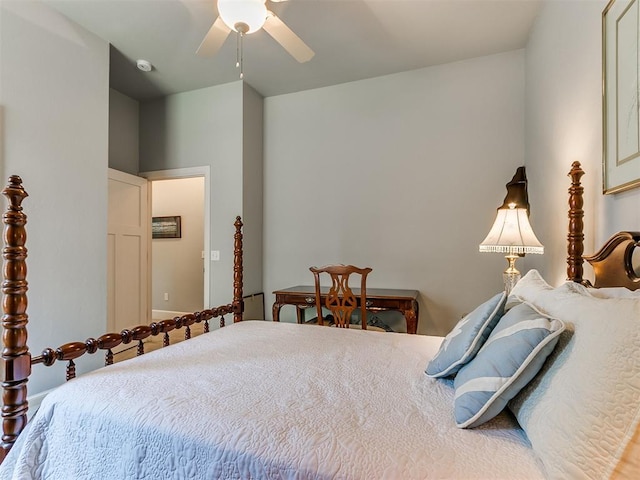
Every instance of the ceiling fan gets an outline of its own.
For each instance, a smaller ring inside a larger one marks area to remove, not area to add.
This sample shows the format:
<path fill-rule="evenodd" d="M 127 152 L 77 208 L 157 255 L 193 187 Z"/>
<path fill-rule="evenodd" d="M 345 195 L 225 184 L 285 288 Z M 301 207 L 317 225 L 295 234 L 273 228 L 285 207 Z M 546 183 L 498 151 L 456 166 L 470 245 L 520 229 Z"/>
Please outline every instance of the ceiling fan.
<path fill-rule="evenodd" d="M 283 21 L 272 12 L 267 9 L 266 0 L 216 0 L 219 15 L 204 38 L 196 53 L 200 56 L 212 56 L 217 53 L 231 31 L 237 32 L 238 38 L 238 61 L 237 66 L 242 66 L 242 38 L 246 35 L 257 31 L 262 28 L 272 37 L 291 55 L 300 63 L 308 62 L 315 54 Z M 284 0 L 270 0 L 275 3 Z"/>

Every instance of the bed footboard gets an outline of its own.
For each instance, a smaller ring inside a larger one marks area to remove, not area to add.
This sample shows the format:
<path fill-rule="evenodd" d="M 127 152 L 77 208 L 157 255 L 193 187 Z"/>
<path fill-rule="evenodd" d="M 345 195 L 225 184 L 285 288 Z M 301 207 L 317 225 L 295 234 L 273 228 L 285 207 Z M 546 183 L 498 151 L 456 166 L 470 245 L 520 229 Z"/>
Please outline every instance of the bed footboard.
<path fill-rule="evenodd" d="M 137 340 L 137 356 L 145 354 L 143 341 L 151 336 L 163 335 L 163 347 L 170 346 L 169 331 L 185 328 L 185 339 L 191 338 L 190 326 L 196 323 L 204 323 L 204 333 L 210 332 L 209 319 L 220 318 L 220 328 L 225 326 L 224 316 L 235 312 L 234 303 L 230 304 L 152 323 L 148 325 L 139 325 L 130 329 L 126 329 L 118 333 L 108 333 L 96 338 L 89 338 L 83 342 L 73 342 L 67 343 L 57 348 L 45 348 L 39 356 L 31 357 L 31 365 L 42 364 L 46 366 L 51 366 L 57 361 L 67 361 L 66 374 L 66 381 L 76 378 L 75 360 L 85 354 L 93 354 L 100 350 L 106 350 L 105 357 L 105 366 L 113 364 L 114 356 L 112 349 L 122 344 L 128 344 Z"/>
<path fill-rule="evenodd" d="M 118 333 L 108 333 L 96 338 L 90 338 L 83 342 L 69 342 L 57 348 L 46 348 L 36 357 L 31 356 L 27 343 L 27 292 L 28 288 L 26 260 L 27 256 L 26 239 L 26 228 L 27 218 L 22 209 L 22 202 L 28 195 L 24 189 L 20 176 L 11 176 L 8 185 L 2 192 L 10 202 L 3 216 L 4 228 L 4 246 L 3 250 L 4 266 L 2 287 L 3 297 L 3 346 L 1 359 L 3 372 L 2 387 L 2 441 L 0 445 L 0 464 L 5 457 L 26 425 L 28 408 L 27 395 L 27 383 L 32 365 L 39 364 L 49 366 L 58 361 L 67 361 L 66 380 L 74 378 L 76 373 L 74 360 L 85 354 L 92 354 L 100 350 L 105 350 L 105 366 L 113 363 L 113 348 L 119 345 L 137 341 L 137 355 L 144 354 L 143 340 L 151 336 L 163 334 L 163 346 L 169 345 L 169 331 L 185 327 L 185 339 L 191 338 L 190 326 L 196 323 L 204 322 L 204 331 L 209 332 L 209 319 L 220 318 L 220 327 L 225 325 L 224 315 L 233 315 L 234 322 L 241 322 L 244 309 L 243 298 L 243 224 L 239 216 L 235 219 L 233 301 L 225 305 L 124 330 Z"/>
<path fill-rule="evenodd" d="M 26 264 L 27 250 L 25 246 L 26 240 L 26 232 L 25 225 L 27 220 L 21 206 L 22 202 L 28 195 L 23 188 L 21 178 L 13 175 L 9 180 L 9 184 L 2 192 L 9 200 L 9 207 L 3 216 L 4 228 L 4 246 L 3 250 L 4 266 L 2 287 L 3 297 L 3 314 L 2 318 L 3 334 L 2 367 L 3 371 L 2 393 L 3 403 L 2 409 L 3 433 L 0 448 L 0 461 L 2 461 L 27 423 L 27 381 L 31 371 L 31 359 L 27 344 L 27 294 L 28 284 L 26 279 L 27 269 Z"/>

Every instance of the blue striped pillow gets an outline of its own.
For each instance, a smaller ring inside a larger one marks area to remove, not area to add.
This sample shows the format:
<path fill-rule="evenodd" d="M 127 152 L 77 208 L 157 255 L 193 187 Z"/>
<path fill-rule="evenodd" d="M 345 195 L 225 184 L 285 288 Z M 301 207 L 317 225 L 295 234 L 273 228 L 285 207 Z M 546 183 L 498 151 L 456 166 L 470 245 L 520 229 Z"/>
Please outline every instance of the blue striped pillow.
<path fill-rule="evenodd" d="M 474 357 L 504 313 L 504 307 L 507 299 L 506 292 L 501 292 L 479 306 L 459 321 L 445 338 L 437 353 L 428 364 L 425 372 L 429 377 L 436 378 L 451 376 L 455 374 L 468 362 Z"/>
<path fill-rule="evenodd" d="M 525 303 L 514 307 L 503 316 L 473 360 L 459 371 L 454 381 L 455 394 L 454 405 L 456 425 L 461 428 L 473 428 L 482 424 L 499 414 L 513 397 L 532 380 L 541 368 L 548 355 L 552 352 L 565 325 L 560 320 L 550 319 L 538 313 Z"/>

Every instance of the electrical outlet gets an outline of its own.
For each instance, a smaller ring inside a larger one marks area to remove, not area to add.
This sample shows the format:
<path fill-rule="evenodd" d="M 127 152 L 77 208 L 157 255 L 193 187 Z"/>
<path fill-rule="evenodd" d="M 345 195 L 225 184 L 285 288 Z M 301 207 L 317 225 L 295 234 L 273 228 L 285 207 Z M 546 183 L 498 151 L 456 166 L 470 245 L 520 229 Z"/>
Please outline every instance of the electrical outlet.
<path fill-rule="evenodd" d="M 169 295 L 168 293 L 164 293 L 164 300 L 167 301 L 169 300 Z"/>

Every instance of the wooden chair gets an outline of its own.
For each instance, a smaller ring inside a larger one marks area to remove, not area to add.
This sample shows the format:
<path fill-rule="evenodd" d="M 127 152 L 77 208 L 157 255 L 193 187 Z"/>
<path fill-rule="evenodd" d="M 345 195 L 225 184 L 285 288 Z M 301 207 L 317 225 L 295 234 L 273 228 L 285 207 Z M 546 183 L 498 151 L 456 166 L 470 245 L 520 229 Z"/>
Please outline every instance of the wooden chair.
<path fill-rule="evenodd" d="M 322 313 L 322 308 L 320 280 L 320 274 L 325 273 L 331 277 L 332 284 L 326 297 L 324 306 L 331 311 L 333 316 L 335 325 L 342 328 L 350 328 L 352 312 L 358 308 L 358 298 L 360 299 L 361 329 L 367 329 L 366 300 L 366 281 L 367 275 L 373 270 L 370 268 L 359 268 L 352 265 L 328 265 L 320 268 L 314 267 L 310 267 L 310 271 L 314 274 L 317 315 L 317 320 L 319 325 L 324 325 L 324 319 Z M 349 278 L 351 274 L 360 275 L 360 293 L 359 297 L 355 296 L 349 285 Z"/>

